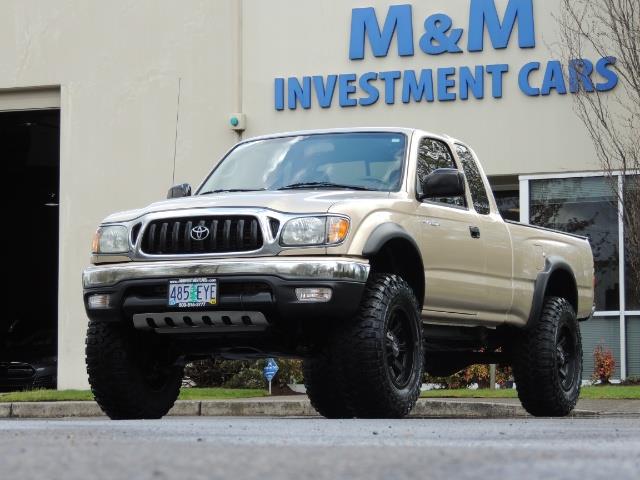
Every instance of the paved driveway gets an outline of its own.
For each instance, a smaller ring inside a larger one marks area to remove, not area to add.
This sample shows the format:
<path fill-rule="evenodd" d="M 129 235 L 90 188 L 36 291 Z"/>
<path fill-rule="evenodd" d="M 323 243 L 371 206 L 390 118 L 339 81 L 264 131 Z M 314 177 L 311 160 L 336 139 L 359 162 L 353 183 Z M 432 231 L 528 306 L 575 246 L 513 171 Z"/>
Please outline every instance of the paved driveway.
<path fill-rule="evenodd" d="M 333 421 L 317 418 L 234 418 L 230 417 L 188 418 L 175 417 L 157 421 L 112 422 L 104 419 L 34 420 L 0 419 L 0 470 L 3 478 L 20 479 L 163 479 L 337 479 L 498 479 L 502 478 L 533 479 L 637 479 L 640 471 L 640 418 L 605 417 L 601 418 L 558 419 L 461 420 L 449 419 L 361 420 Z"/>

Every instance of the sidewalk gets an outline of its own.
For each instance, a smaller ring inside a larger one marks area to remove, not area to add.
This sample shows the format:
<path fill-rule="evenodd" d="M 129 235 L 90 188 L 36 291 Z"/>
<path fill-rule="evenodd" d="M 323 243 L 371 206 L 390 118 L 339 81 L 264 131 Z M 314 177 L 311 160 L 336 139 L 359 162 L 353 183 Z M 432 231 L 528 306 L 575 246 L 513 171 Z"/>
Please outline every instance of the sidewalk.
<path fill-rule="evenodd" d="M 240 399 L 196 401 L 192 400 L 178 401 L 168 415 L 172 416 L 252 416 L 295 417 L 318 416 L 305 395 Z M 460 399 L 448 398 L 429 399 L 421 398 L 409 416 L 421 418 L 520 418 L 528 416 L 517 399 Z M 83 402 L 28 402 L 0 403 L 0 418 L 53 418 L 76 417 L 98 417 L 104 415 L 95 402 L 85 401 Z M 640 415 L 640 400 L 580 400 L 571 417 L 593 417 L 601 415 Z"/>
<path fill-rule="evenodd" d="M 640 400 L 622 399 L 580 399 L 576 407 L 577 410 L 589 411 L 601 415 L 615 415 L 619 414 L 628 415 L 640 415 Z M 502 398 L 484 399 L 476 398 L 454 399 L 443 398 L 439 400 L 451 401 L 460 400 L 471 402 L 476 402 L 483 403 L 487 402 L 514 405 L 520 405 L 518 398 Z"/>

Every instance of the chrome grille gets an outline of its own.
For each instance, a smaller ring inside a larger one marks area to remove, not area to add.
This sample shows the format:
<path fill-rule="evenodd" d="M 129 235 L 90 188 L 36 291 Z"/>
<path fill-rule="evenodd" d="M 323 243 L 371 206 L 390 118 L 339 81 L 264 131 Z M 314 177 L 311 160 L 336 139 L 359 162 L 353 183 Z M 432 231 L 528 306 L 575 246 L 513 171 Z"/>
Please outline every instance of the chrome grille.
<path fill-rule="evenodd" d="M 250 251 L 260 249 L 263 245 L 263 238 L 261 229 L 257 218 L 252 216 L 210 216 L 206 217 L 174 218 L 151 221 L 147 226 L 144 232 L 141 243 L 141 252 L 151 255 L 217 253 Z"/>

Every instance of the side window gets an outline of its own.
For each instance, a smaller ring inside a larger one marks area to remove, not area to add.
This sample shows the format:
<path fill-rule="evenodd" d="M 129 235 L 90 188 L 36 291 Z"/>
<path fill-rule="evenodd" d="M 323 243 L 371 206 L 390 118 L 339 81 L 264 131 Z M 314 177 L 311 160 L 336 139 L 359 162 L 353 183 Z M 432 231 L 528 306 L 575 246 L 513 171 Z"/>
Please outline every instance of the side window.
<path fill-rule="evenodd" d="M 476 212 L 483 215 L 488 215 L 490 212 L 489 198 L 476 161 L 471 152 L 468 148 L 462 145 L 456 144 L 456 152 L 462 163 L 463 169 L 469 186 L 472 199 Z"/>
<path fill-rule="evenodd" d="M 418 149 L 417 170 L 417 187 L 418 193 L 422 193 L 422 183 L 427 176 L 434 171 L 441 168 L 452 168 L 457 169 L 453 156 L 445 143 L 434 139 L 427 138 L 423 138 L 420 142 Z M 436 198 L 429 199 L 430 202 L 442 203 L 444 204 L 465 207 L 466 203 L 463 196 L 458 197 Z"/>

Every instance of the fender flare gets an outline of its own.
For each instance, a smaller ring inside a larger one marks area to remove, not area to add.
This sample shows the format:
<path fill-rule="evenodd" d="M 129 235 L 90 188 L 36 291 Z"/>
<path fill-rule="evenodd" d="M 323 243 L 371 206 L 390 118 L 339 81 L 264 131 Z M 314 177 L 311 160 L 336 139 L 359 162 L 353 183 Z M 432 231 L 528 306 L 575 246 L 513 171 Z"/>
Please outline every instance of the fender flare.
<path fill-rule="evenodd" d="M 407 241 L 414 249 L 418 257 L 419 269 L 414 291 L 418 302 L 421 307 L 423 306 L 426 293 L 426 287 L 425 270 L 421 250 L 413 237 L 401 226 L 395 223 L 387 222 L 379 225 L 372 231 L 363 248 L 362 255 L 366 258 L 370 258 L 379 253 L 387 242 L 400 239 Z"/>
<path fill-rule="evenodd" d="M 544 305 L 544 301 L 549 281 L 555 271 L 562 270 L 569 274 L 573 280 L 573 284 L 577 286 L 575 275 L 570 265 L 563 258 L 556 256 L 546 257 L 544 270 L 538 273 L 535 282 L 531 309 L 527 325 L 528 326 L 534 325 L 537 320 L 540 316 Z"/>
<path fill-rule="evenodd" d="M 381 224 L 374 229 L 365 243 L 362 253 L 363 257 L 369 257 L 377 254 L 388 241 L 399 238 L 409 241 L 418 253 L 422 263 L 422 256 L 419 248 L 414 238 L 401 226 L 395 223 L 388 222 Z"/>

